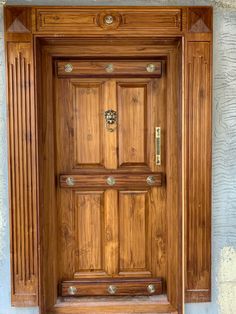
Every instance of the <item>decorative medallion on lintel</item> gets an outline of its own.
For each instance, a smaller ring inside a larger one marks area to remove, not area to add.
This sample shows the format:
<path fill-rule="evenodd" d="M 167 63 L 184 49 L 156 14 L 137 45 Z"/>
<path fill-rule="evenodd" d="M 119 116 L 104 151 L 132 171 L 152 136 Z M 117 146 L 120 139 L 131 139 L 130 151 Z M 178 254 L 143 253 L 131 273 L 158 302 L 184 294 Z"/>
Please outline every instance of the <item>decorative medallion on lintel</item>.
<path fill-rule="evenodd" d="M 212 31 L 212 14 L 211 7 L 207 8 L 206 7 L 204 8 L 189 8 L 188 11 L 188 31 L 194 33 L 207 33 Z"/>
<path fill-rule="evenodd" d="M 6 8 L 6 31 L 9 33 L 30 33 L 31 31 L 31 8 L 21 7 L 16 7 L 12 8 Z"/>
<path fill-rule="evenodd" d="M 99 14 L 97 18 L 97 22 L 100 27 L 107 30 L 111 30 L 116 29 L 120 26 L 122 19 L 121 15 L 119 13 L 115 12 L 103 12 Z"/>

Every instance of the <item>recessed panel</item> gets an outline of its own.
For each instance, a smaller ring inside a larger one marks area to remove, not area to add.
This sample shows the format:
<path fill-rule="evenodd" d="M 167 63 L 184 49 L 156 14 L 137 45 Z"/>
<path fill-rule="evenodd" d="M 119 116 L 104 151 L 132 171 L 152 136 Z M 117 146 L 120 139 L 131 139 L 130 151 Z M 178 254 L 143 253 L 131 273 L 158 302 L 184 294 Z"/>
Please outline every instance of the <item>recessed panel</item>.
<path fill-rule="evenodd" d="M 119 166 L 147 166 L 147 137 L 148 127 L 147 123 L 148 105 L 148 87 L 147 83 L 135 82 L 134 81 L 127 83 L 118 83 L 118 101 L 119 123 Z"/>
<path fill-rule="evenodd" d="M 119 236 L 120 244 L 119 267 L 120 273 L 131 275 L 146 275 L 151 273 L 148 271 L 149 265 L 149 256 L 150 250 L 148 246 L 148 220 L 147 191 L 142 191 L 138 192 L 132 191 L 123 191 L 119 193 Z"/>
<path fill-rule="evenodd" d="M 101 107 L 103 88 L 103 84 L 99 82 L 100 83 L 82 82 L 84 83 L 73 84 L 73 111 L 74 138 L 73 136 L 74 144 L 73 146 L 74 150 L 74 168 L 90 166 L 102 166 L 103 162 L 102 154 L 102 134 L 101 130 L 102 122 L 102 112 Z"/>
<path fill-rule="evenodd" d="M 75 230 L 75 245 L 76 267 L 75 265 L 76 275 L 77 275 L 90 272 L 96 275 L 96 272 L 101 272 L 103 265 L 103 234 L 104 224 L 103 201 L 103 192 L 76 192 L 74 197 L 75 207 L 75 222 L 74 226 Z"/>

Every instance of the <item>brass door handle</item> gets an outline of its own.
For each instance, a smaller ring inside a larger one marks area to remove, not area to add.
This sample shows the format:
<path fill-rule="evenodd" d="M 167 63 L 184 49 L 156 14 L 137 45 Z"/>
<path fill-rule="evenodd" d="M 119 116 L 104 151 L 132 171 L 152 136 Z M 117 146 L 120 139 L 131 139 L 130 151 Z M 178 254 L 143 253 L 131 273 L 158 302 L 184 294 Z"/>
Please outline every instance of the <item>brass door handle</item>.
<path fill-rule="evenodd" d="M 156 127 L 155 129 L 155 133 L 156 155 L 156 165 L 161 165 L 161 127 Z"/>

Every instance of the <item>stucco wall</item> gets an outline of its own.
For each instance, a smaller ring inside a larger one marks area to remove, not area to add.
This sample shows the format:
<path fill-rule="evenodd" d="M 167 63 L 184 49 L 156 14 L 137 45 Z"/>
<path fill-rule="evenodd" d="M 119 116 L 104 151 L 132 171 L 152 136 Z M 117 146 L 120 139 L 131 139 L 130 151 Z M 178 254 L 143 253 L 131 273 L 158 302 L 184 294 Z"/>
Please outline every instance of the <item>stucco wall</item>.
<path fill-rule="evenodd" d="M 7 4 L 62 5 L 188 5 L 214 5 L 214 73 L 213 116 L 213 205 L 212 215 L 213 223 L 212 251 L 213 255 L 212 266 L 212 286 L 213 294 L 211 303 L 186 305 L 186 314 L 236 314 L 236 0 L 207 0 L 203 1 L 185 0 L 103 0 L 31 0 L 8 0 Z M 3 38 L 2 7 L 0 4 L 0 314 L 38 314 L 38 309 L 24 309 L 10 308 L 10 268 L 9 261 L 10 257 L 9 242 L 9 219 L 7 179 L 8 175 L 7 156 L 7 131 L 5 85 L 5 70 Z"/>

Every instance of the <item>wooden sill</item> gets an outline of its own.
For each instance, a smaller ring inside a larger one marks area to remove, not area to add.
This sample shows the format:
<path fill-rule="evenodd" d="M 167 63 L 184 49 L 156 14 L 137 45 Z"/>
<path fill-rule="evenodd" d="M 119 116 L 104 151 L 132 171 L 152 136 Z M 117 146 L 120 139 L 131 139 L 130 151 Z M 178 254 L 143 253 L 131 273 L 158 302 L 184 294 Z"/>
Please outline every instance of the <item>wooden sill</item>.
<path fill-rule="evenodd" d="M 177 312 L 169 303 L 166 295 L 159 295 L 157 296 L 153 296 L 117 297 L 108 296 L 106 297 L 81 297 L 75 298 L 71 297 L 59 298 L 57 302 L 54 307 L 47 312 L 47 314 L 53 314 L 57 313 L 64 314 L 71 314 L 94 313 L 123 313 L 144 313 L 148 314 L 155 313 L 161 313 L 163 314 L 168 313 L 177 314 Z"/>

